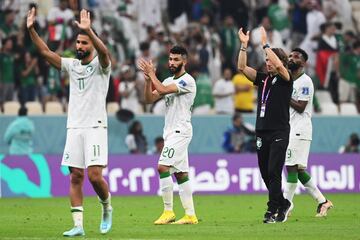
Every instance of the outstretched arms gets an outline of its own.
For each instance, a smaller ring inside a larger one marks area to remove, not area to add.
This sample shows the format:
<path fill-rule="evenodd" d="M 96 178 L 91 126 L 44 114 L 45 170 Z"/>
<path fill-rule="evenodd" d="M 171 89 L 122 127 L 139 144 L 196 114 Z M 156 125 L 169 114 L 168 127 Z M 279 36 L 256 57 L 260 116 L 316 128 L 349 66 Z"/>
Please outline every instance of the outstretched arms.
<path fill-rule="evenodd" d="M 27 20 L 27 27 L 31 38 L 33 42 L 39 51 L 40 53 L 51 65 L 60 70 L 61 68 L 61 57 L 57 54 L 49 49 L 45 42 L 41 39 L 37 33 L 34 28 L 35 16 L 35 8 L 32 8 L 32 9 L 28 11 Z"/>
<path fill-rule="evenodd" d="M 100 65 L 104 68 L 108 67 L 110 63 L 110 58 L 109 53 L 106 47 L 99 37 L 98 38 L 92 29 L 91 30 L 91 25 L 90 12 L 89 12 L 84 9 L 82 9 L 80 13 L 80 23 L 76 20 L 75 23 L 79 28 L 87 33 L 95 48 L 98 54 Z"/>
<path fill-rule="evenodd" d="M 256 75 L 257 74 L 256 70 L 252 68 L 247 66 L 247 55 L 246 50 L 248 45 L 249 37 L 250 32 L 248 30 L 244 35 L 242 28 L 240 28 L 238 34 L 241 43 L 241 47 L 239 52 L 238 61 L 237 68 L 238 66 L 238 71 L 242 72 L 247 78 L 253 82 L 255 81 Z"/>

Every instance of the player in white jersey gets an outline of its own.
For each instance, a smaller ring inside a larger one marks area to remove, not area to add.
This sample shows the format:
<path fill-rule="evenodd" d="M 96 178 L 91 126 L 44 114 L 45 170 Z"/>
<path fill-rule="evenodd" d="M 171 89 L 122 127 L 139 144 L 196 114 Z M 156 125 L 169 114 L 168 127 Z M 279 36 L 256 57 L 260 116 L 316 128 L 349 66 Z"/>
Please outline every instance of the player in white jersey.
<path fill-rule="evenodd" d="M 158 170 L 160 177 L 160 185 L 164 206 L 164 213 L 153 223 L 158 225 L 171 223 L 178 224 L 197 224 L 198 222 L 194 208 L 192 192 L 188 175 L 189 170 L 188 155 L 188 146 L 191 140 L 192 136 L 191 114 L 194 100 L 196 93 L 196 86 L 194 78 L 185 71 L 185 66 L 187 62 L 187 52 L 185 48 L 179 46 L 175 46 L 170 50 L 168 63 L 170 72 L 175 75 L 166 79 L 161 83 L 156 77 L 153 64 L 142 59 L 138 63 L 139 68 L 143 71 L 146 80 L 145 89 L 145 99 L 147 103 L 152 103 L 164 96 L 166 105 L 164 133 L 163 132 L 164 142 L 164 147 L 159 159 Z M 182 204 L 185 211 L 185 216 L 177 221 L 173 209 L 173 181 L 171 176 L 174 173 L 179 186 L 179 193 Z M 152 83 L 155 88 L 154 92 L 152 89 Z"/>
<path fill-rule="evenodd" d="M 84 178 L 84 169 L 87 168 L 87 175 L 102 205 L 102 217 L 100 225 L 100 232 L 104 234 L 108 232 L 111 228 L 112 222 L 112 210 L 108 185 L 102 175 L 102 170 L 107 164 L 107 156 L 108 152 L 107 139 L 107 117 L 105 103 L 108 88 L 111 69 L 110 58 L 107 48 L 97 36 L 91 28 L 91 24 L 90 13 L 83 9 L 80 13 L 80 22 L 75 22 L 80 31 L 77 37 L 76 44 L 76 51 L 77 59 L 67 58 L 62 58 L 58 55 L 50 50 L 43 40 L 39 37 L 34 28 L 35 14 L 35 7 L 28 12 L 27 21 L 27 27 L 33 42 L 41 54 L 51 65 L 60 70 L 65 71 L 70 75 L 70 93 L 67 126 L 67 135 L 62 164 L 69 167 L 70 173 L 70 194 L 71 210 L 74 223 L 74 227 L 70 230 L 63 233 L 64 236 L 72 237 L 85 235 L 83 227 L 83 196 L 82 189 Z M 98 55 L 95 55 L 95 49 Z"/>
<path fill-rule="evenodd" d="M 316 216 L 321 217 L 326 216 L 329 209 L 333 207 L 333 203 L 325 198 L 306 171 L 312 136 L 312 125 L 311 121 L 314 90 L 312 79 L 308 75 L 304 73 L 304 69 L 308 56 L 306 52 L 299 48 L 295 48 L 291 53 L 289 57 L 289 62 L 288 66 L 294 83 L 293 87 L 292 98 L 290 101 L 290 135 L 285 164 L 288 172 L 287 182 L 284 193 L 284 197 L 290 201 L 292 201 L 297 186 L 298 178 L 309 194 L 318 202 L 318 206 Z"/>

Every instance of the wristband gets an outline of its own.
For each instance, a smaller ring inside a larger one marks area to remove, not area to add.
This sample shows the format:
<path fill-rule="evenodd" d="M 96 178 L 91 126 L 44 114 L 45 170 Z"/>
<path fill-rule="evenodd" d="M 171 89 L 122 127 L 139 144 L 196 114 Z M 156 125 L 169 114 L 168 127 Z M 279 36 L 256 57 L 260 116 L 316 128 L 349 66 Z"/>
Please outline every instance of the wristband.
<path fill-rule="evenodd" d="M 264 46 L 263 44 L 263 49 L 270 48 L 270 46 L 267 42 Z"/>

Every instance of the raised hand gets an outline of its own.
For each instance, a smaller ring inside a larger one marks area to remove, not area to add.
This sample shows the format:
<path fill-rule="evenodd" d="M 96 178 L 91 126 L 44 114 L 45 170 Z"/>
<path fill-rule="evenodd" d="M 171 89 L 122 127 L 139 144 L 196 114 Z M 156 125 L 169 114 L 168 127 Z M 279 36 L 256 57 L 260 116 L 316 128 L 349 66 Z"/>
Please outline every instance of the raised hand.
<path fill-rule="evenodd" d="M 32 8 L 28 11 L 27 18 L 27 27 L 28 29 L 32 27 L 33 27 L 35 20 L 35 11 L 36 11 L 34 7 Z"/>
<path fill-rule="evenodd" d="M 265 44 L 267 44 L 267 34 L 265 29 L 263 28 L 265 27 L 261 27 L 260 29 L 261 33 L 261 38 L 263 47 Z"/>
<path fill-rule="evenodd" d="M 250 32 L 248 30 L 245 35 L 242 28 L 240 28 L 238 32 L 239 40 L 240 38 L 241 43 L 246 44 L 247 44 L 249 40 L 249 36 Z"/>
<path fill-rule="evenodd" d="M 77 21 L 75 21 L 76 26 L 83 30 L 89 30 L 91 27 L 91 25 L 90 12 L 86 11 L 88 10 L 82 9 L 80 13 L 80 23 Z"/>

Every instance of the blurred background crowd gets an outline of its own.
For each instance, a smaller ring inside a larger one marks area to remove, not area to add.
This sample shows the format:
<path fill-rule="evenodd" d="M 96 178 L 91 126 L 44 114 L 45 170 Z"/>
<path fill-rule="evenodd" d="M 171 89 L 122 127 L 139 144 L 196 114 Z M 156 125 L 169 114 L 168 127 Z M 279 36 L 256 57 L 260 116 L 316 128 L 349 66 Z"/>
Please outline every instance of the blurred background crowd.
<path fill-rule="evenodd" d="M 316 90 L 314 105 L 315 112 L 326 114 L 342 114 L 357 115 L 360 109 L 360 1 L 342 0 L 97 0 L 0 0 L 0 107 L 3 114 L 11 111 L 13 105 L 27 105 L 30 113 L 32 105 L 38 105 L 38 114 L 47 113 L 52 106 L 59 113 L 65 113 L 67 108 L 69 81 L 66 75 L 49 66 L 34 48 L 26 28 L 26 16 L 28 9 L 34 6 L 37 10 L 36 30 L 52 50 L 65 57 L 74 57 L 76 30 L 73 21 L 78 18 L 80 9 L 85 8 L 91 11 L 94 29 L 110 50 L 112 59 L 112 75 L 107 99 L 109 112 L 115 112 L 120 109 L 128 109 L 137 114 L 147 113 L 163 114 L 165 105 L 162 100 L 152 105 L 145 105 L 143 99 L 143 76 L 136 69 L 136 61 L 140 58 L 152 59 L 156 66 L 158 79 L 162 80 L 169 76 L 167 65 L 168 51 L 174 43 L 184 45 L 189 51 L 187 70 L 197 81 L 197 94 L 194 107 L 194 114 L 233 114 L 237 112 L 254 112 L 256 96 L 252 83 L 236 71 L 239 42 L 237 32 L 240 27 L 251 31 L 250 44 L 248 51 L 248 65 L 264 71 L 264 59 L 261 43 L 259 26 L 263 25 L 267 32 L 270 46 L 284 48 L 287 52 L 296 47 L 302 47 L 309 55 L 307 73 L 312 77 Z"/>

